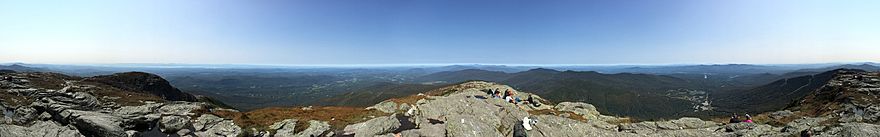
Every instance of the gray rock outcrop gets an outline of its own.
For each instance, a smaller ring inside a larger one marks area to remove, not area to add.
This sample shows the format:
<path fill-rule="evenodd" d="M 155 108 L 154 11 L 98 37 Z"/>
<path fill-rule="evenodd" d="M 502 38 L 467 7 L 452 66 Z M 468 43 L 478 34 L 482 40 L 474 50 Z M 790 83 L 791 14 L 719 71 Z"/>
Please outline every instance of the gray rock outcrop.
<path fill-rule="evenodd" d="M 128 104 L 117 104 L 115 101 L 128 99 L 121 97 L 112 97 L 108 95 L 126 95 L 128 91 L 121 91 L 112 87 L 91 85 L 92 83 L 56 78 L 61 74 L 41 73 L 5 73 L 0 82 L 7 85 L 0 89 L 0 94 L 11 95 L 24 98 L 27 100 L 6 100 L 0 99 L 3 115 L 0 121 L 0 137 L 24 137 L 39 136 L 52 137 L 56 136 L 65 137 L 95 136 L 100 137 L 118 137 L 162 134 L 167 135 L 193 136 L 197 133 L 202 136 L 237 136 L 241 134 L 241 129 L 230 120 L 226 120 L 209 114 L 200 115 L 202 120 L 189 120 L 208 109 L 209 104 L 200 102 L 171 102 L 157 103 L 150 101 L 132 99 L 126 100 Z M 61 85 L 42 86 L 24 82 L 26 78 L 44 78 L 51 81 L 63 81 Z M 166 133 L 156 133 L 142 134 L 153 128 L 157 128 Z M 18 103 L 8 109 L 8 103 Z"/>
<path fill-rule="evenodd" d="M 390 101 L 384 101 L 377 104 L 366 108 L 367 109 L 375 109 L 385 113 L 392 113 L 398 110 L 398 104 L 394 102 Z"/>
<path fill-rule="evenodd" d="M 36 121 L 34 124 L 28 127 L 24 127 L 15 125 L 6 125 L 0 124 L 0 137 L 84 137 L 77 129 L 77 128 L 70 125 L 64 126 L 58 123 L 50 121 Z"/>
<path fill-rule="evenodd" d="M 172 132 L 176 132 L 188 126 L 190 117 L 186 116 L 163 116 L 159 121 L 159 127 L 162 132 L 167 132 L 165 133 Z"/>
<path fill-rule="evenodd" d="M 330 129 L 330 125 L 327 122 L 323 121 L 311 120 L 310 119 L 308 128 L 300 132 L 295 134 L 294 137 L 313 137 L 318 136 L 322 134 L 326 131 Z"/>
<path fill-rule="evenodd" d="M 599 119 L 597 118 L 601 115 L 593 105 L 581 102 L 562 102 L 557 104 L 554 108 L 559 111 L 567 112 L 571 112 L 575 114 L 583 116 L 586 119 Z"/>
<path fill-rule="evenodd" d="M 196 119 L 195 123 L 192 124 L 195 129 L 194 134 L 198 136 L 210 136 L 229 137 L 233 137 L 237 136 L 243 132 L 243 130 L 232 122 L 232 120 L 226 120 L 217 116 L 209 114 L 204 114 Z"/>
<path fill-rule="evenodd" d="M 125 130 L 121 126 L 122 122 L 122 118 L 113 116 L 109 114 L 107 114 L 89 111 L 71 110 L 62 111 L 62 115 L 68 114 L 65 116 L 71 121 L 73 125 L 86 132 L 86 134 L 93 134 L 98 136 L 107 137 L 113 137 L 126 136 Z"/>
<path fill-rule="evenodd" d="M 279 122 L 277 122 L 270 126 L 270 129 L 272 129 L 276 130 L 274 137 L 290 137 L 294 135 L 295 135 L 295 129 L 297 120 L 295 119 L 286 119 Z"/>
<path fill-rule="evenodd" d="M 352 134 L 356 137 L 368 137 L 385 134 L 389 133 L 394 130 L 400 127 L 400 122 L 396 118 L 389 116 L 382 116 L 384 117 L 379 117 L 371 119 L 365 122 L 355 124 L 344 127 L 345 134 Z"/>

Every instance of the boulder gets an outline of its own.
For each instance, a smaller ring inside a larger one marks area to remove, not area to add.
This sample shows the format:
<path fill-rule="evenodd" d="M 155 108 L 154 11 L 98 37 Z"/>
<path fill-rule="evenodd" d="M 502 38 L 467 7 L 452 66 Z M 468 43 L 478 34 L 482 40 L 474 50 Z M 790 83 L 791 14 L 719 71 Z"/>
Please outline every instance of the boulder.
<path fill-rule="evenodd" d="M 290 137 L 294 135 L 295 135 L 295 129 L 297 120 L 295 119 L 287 119 L 277 122 L 270 126 L 270 130 L 271 129 L 277 130 L 276 131 L 274 135 L 276 137 Z"/>
<path fill-rule="evenodd" d="M 160 114 L 165 115 L 171 115 L 190 116 L 194 115 L 196 114 L 191 111 L 202 109 L 204 109 L 203 103 L 193 102 L 183 102 L 177 101 L 179 102 L 172 102 L 160 107 L 158 110 Z"/>
<path fill-rule="evenodd" d="M 209 114 L 204 114 L 198 118 L 193 124 L 196 131 L 193 133 L 197 136 L 206 136 L 229 137 L 233 137 L 237 136 L 242 133 L 242 129 L 234 124 L 231 120 L 225 120 L 219 117 Z"/>
<path fill-rule="evenodd" d="M 97 107 L 100 103 L 97 98 L 89 93 L 85 92 L 76 92 L 69 96 L 73 97 L 72 98 L 71 103 L 77 104 L 78 105 L 82 108 L 93 108 Z"/>
<path fill-rule="evenodd" d="M 22 106 L 15 109 L 13 115 L 10 117 L 12 118 L 11 120 L 15 123 L 26 123 L 29 121 L 36 119 L 39 115 L 38 111 L 35 108 L 26 106 Z"/>
<path fill-rule="evenodd" d="M 64 109 L 92 110 L 98 107 L 100 103 L 97 98 L 89 93 L 84 91 L 78 92 L 66 92 L 71 90 L 65 90 L 68 89 L 79 89 L 81 88 L 68 86 L 61 90 L 57 92 L 49 91 L 40 92 L 35 95 L 37 97 L 41 97 L 41 102 L 53 104 L 51 109 L 55 109 L 56 111 L 60 111 Z"/>
<path fill-rule="evenodd" d="M 223 121 L 224 121 L 224 119 L 214 115 L 208 114 L 204 114 L 199 117 L 192 123 L 193 126 L 196 131 L 204 131 L 211 128 L 215 125 Z"/>
<path fill-rule="evenodd" d="M 385 113 L 392 113 L 398 110 L 398 104 L 394 102 L 390 101 L 384 101 L 366 108 L 367 109 L 375 109 Z"/>
<path fill-rule="evenodd" d="M 412 105 L 411 105 L 407 103 L 403 103 L 399 105 L 398 109 L 399 111 L 403 111 L 406 112 L 412 108 Z"/>
<path fill-rule="evenodd" d="M 566 112 L 571 112 L 575 114 L 580 115 L 585 118 L 589 120 L 596 119 L 598 119 L 600 115 L 601 115 L 593 105 L 581 102 L 561 102 L 554 107 L 556 110 Z"/>
<path fill-rule="evenodd" d="M 294 137 L 314 137 L 318 136 L 322 134 L 326 131 L 330 129 L 330 125 L 327 122 L 323 121 L 310 120 L 308 128 L 294 135 Z"/>
<path fill-rule="evenodd" d="M 117 115 L 129 118 L 134 117 L 151 114 L 155 113 L 155 110 L 164 105 L 161 103 L 148 103 L 150 104 L 146 104 L 139 106 L 124 106 L 117 109 L 112 114 Z"/>
<path fill-rule="evenodd" d="M 104 137 L 115 137 L 126 136 L 125 130 L 121 127 L 122 120 L 120 117 L 116 117 L 109 114 L 107 114 L 89 111 L 71 110 L 66 110 L 62 113 L 66 114 L 70 114 L 67 117 L 71 122 L 74 125 L 79 129 L 81 129 L 85 134 L 89 134 Z"/>
<path fill-rule="evenodd" d="M 84 137 L 77 129 L 77 128 L 70 125 L 64 126 L 58 123 L 51 121 L 35 121 L 32 125 L 28 127 L 24 127 L 15 125 L 8 125 L 0 124 L 0 137 Z"/>
<path fill-rule="evenodd" d="M 368 137 L 385 134 L 389 133 L 395 130 L 401 126 L 399 120 L 391 116 L 382 116 L 384 117 L 379 117 L 371 119 L 365 122 L 350 125 L 345 127 L 344 131 L 352 131 L 345 134 L 349 134 L 353 133 L 357 137 Z"/>
<path fill-rule="evenodd" d="M 150 103 L 145 105 L 137 106 L 124 106 L 117 109 L 112 112 L 113 115 L 120 116 L 123 120 L 123 128 L 133 128 L 138 125 L 150 124 L 155 122 L 162 116 L 154 111 L 163 105 L 162 103 Z"/>
<path fill-rule="evenodd" d="M 159 121 L 159 127 L 162 132 L 169 133 L 173 133 L 178 131 L 179 130 L 183 129 L 189 125 L 188 121 L 191 119 L 187 116 L 178 116 L 172 115 L 170 116 L 166 116 L 162 117 Z"/>
<path fill-rule="evenodd" d="M 175 133 L 179 136 L 184 136 L 192 134 L 192 131 L 189 129 L 181 129 L 179 130 Z"/>

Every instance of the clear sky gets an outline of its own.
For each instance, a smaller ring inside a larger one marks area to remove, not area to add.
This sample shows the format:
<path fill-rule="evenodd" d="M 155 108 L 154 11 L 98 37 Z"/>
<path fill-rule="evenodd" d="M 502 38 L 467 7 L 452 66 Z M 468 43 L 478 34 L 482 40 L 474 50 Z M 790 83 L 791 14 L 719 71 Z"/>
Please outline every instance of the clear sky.
<path fill-rule="evenodd" d="M 0 0 L 0 62 L 53 63 L 188 63 L 211 64 L 413 64 L 436 63 L 541 64 L 675 64 L 698 63 L 809 63 L 863 61 L 880 61 L 880 1 L 876 0 L 578 0 L 574 1 L 558 0 L 243 0 L 237 1 L 215 0 L 108 0 L 101 1 L 75 0 L 44 1 L 40 0 Z"/>

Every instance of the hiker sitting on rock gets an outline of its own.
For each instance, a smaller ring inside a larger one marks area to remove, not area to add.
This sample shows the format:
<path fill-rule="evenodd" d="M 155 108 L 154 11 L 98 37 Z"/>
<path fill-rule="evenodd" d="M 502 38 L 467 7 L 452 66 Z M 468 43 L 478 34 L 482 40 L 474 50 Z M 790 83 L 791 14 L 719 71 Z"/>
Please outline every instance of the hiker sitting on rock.
<path fill-rule="evenodd" d="M 535 101 L 533 97 L 534 96 L 529 95 L 529 96 L 526 101 L 528 103 L 535 107 L 540 107 L 541 104 L 540 103 Z"/>
<path fill-rule="evenodd" d="M 737 123 L 741 122 L 738 118 L 738 116 L 735 112 L 731 118 L 730 117 L 729 123 Z"/>
<path fill-rule="evenodd" d="M 505 100 L 506 101 L 512 103 L 516 103 L 513 97 L 514 93 L 512 91 L 508 90 L 506 90 L 506 92 L 504 96 Z"/>
<path fill-rule="evenodd" d="M 753 123 L 752 117 L 748 114 L 745 115 L 746 118 L 747 119 L 742 122 L 749 123 Z"/>

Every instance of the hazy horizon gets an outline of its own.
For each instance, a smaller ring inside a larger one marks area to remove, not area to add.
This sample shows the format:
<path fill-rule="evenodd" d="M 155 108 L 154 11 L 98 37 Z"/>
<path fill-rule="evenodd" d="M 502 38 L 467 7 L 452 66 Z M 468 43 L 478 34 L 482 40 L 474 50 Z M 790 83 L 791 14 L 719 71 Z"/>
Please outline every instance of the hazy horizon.
<path fill-rule="evenodd" d="M 56 64 L 107 64 L 130 63 L 315 65 L 353 64 L 362 65 L 405 64 L 666 64 L 802 64 L 840 62 L 880 62 L 880 35 L 879 1 L 862 0 L 850 1 L 793 0 L 767 1 L 756 0 L 728 1 L 673 0 L 665 1 L 500 1 L 496 0 L 478 1 L 455 0 L 447 1 L 418 1 L 396 0 L 360 1 L 352 0 L 236 1 L 232 0 L 204 1 L 144 0 L 126 1 L 4 1 L 0 2 L 0 18 L 7 20 L 0 23 L 0 62 L 14 62 Z"/>

